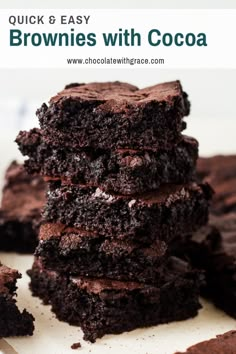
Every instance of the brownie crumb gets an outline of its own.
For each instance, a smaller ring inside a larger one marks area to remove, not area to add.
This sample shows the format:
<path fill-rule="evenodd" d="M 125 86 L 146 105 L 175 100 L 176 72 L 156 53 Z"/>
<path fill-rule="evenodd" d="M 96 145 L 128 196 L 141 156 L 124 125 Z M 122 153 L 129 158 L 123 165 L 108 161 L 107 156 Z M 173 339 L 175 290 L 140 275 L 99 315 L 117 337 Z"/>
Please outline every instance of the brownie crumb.
<path fill-rule="evenodd" d="M 81 343 L 79 342 L 75 343 L 74 342 L 71 346 L 71 349 L 76 349 L 81 348 Z"/>

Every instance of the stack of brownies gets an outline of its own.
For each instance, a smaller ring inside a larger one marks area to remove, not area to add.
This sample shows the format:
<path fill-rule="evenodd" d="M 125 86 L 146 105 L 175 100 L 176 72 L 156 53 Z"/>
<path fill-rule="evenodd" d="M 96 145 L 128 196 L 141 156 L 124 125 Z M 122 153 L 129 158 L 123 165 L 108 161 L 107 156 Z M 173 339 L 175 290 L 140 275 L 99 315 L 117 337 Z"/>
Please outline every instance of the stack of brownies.
<path fill-rule="evenodd" d="M 93 341 L 107 333 L 119 333 L 136 328 L 185 319 L 196 315 L 199 308 L 199 289 L 202 279 L 202 273 L 191 269 L 189 264 L 171 255 L 171 244 L 194 232 L 207 223 L 209 201 L 212 189 L 206 184 L 196 184 L 195 179 L 195 170 L 198 153 L 198 141 L 180 134 L 187 127 L 182 118 L 189 114 L 190 103 L 178 80 L 140 90 L 132 85 L 118 82 L 108 83 L 72 84 L 50 100 L 49 107 L 45 103 L 37 112 L 41 128 L 25 132 L 20 132 L 17 139 L 21 152 L 29 157 L 24 166 L 30 174 L 40 174 L 48 183 L 48 192 L 34 265 L 30 272 L 32 293 L 41 297 L 45 303 L 49 303 L 59 319 L 81 326 L 87 340 Z"/>

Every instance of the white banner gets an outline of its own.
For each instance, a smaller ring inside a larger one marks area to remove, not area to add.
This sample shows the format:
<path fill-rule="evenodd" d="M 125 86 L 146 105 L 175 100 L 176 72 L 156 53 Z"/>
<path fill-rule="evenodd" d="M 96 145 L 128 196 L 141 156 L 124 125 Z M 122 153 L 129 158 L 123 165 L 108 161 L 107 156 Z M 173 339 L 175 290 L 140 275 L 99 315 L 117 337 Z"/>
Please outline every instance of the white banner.
<path fill-rule="evenodd" d="M 236 32 L 236 10 L 167 10 L 149 9 L 137 10 L 132 9 L 126 10 L 90 10 L 38 9 L 8 10 L 0 10 L 0 21 L 1 25 L 0 38 L 0 68 L 7 68 L 85 68 L 95 67 L 108 68 L 135 68 L 142 67 L 163 69 L 168 68 L 236 68 L 235 36 Z"/>

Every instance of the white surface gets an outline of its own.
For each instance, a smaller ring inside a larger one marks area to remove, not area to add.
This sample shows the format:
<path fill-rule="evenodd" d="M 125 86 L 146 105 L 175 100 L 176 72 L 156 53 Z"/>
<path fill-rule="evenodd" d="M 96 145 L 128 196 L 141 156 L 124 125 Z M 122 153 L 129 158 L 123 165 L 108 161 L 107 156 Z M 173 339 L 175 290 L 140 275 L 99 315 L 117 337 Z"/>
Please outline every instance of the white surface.
<path fill-rule="evenodd" d="M 115 336 L 106 336 L 93 345 L 83 341 L 80 329 L 58 321 L 50 311 L 50 307 L 41 305 L 40 300 L 32 297 L 28 288 L 29 277 L 24 272 L 31 267 L 33 257 L 1 253 L 0 258 L 2 262 L 21 271 L 23 275 L 23 279 L 19 281 L 18 299 L 20 308 L 26 307 L 36 318 L 35 324 L 36 328 L 34 336 L 29 338 L 6 339 L 8 343 L 20 354 L 61 354 L 74 353 L 70 346 L 76 342 L 81 342 L 82 348 L 77 349 L 80 353 L 109 354 L 117 353 L 128 354 L 172 354 L 178 350 L 184 350 L 191 345 L 232 329 L 236 329 L 236 321 L 215 308 L 203 300 L 204 307 L 196 318 L 185 321 L 145 329 L 141 329 Z M 205 119 L 188 119 L 188 133 L 198 138 L 200 145 L 200 154 L 205 155 L 211 155 L 217 153 L 236 153 L 235 131 L 236 123 L 236 118 L 213 121 Z M 35 108 L 34 104 L 25 110 L 29 113 L 24 115 L 24 119 L 16 120 L 6 134 L 0 134 L 1 140 L 1 172 L 13 158 L 20 157 L 16 145 L 12 142 L 18 130 L 34 125 L 35 119 L 31 120 L 31 115 Z"/>
<path fill-rule="evenodd" d="M 31 337 L 7 339 L 7 342 L 20 354 L 70 354 L 78 352 L 80 353 L 109 354 L 117 353 L 128 354 L 174 354 L 175 351 L 185 349 L 189 346 L 200 341 L 211 338 L 218 334 L 225 332 L 232 329 L 236 329 L 236 321 L 215 308 L 205 301 L 201 301 L 204 306 L 197 317 L 184 321 L 137 330 L 119 335 L 113 335 L 106 336 L 99 340 L 94 344 L 87 343 L 82 340 L 82 332 L 78 327 L 70 326 L 64 322 L 59 322 L 51 312 L 49 306 L 42 305 L 39 299 L 32 297 L 28 288 L 29 277 L 24 272 L 31 267 L 33 256 L 21 256 L 13 254 L 8 254 L 0 253 L 0 258 L 3 263 L 11 267 L 19 269 L 22 273 L 23 277 L 18 283 L 19 287 L 18 294 L 18 304 L 21 309 L 26 307 L 36 318 L 34 335 Z M 76 342 L 80 342 L 82 347 L 74 351 L 69 347 Z"/>

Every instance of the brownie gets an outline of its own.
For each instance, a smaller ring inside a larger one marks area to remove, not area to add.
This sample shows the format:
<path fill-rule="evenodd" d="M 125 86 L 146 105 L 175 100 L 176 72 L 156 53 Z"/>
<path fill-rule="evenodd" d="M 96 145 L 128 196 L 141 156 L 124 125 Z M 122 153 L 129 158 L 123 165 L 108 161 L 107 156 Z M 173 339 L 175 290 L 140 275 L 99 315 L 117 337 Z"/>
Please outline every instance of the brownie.
<path fill-rule="evenodd" d="M 206 270 L 210 257 L 218 250 L 222 243 L 222 236 L 218 228 L 210 223 L 201 228 L 193 234 L 182 237 L 178 237 L 174 239 L 170 245 L 170 253 L 177 257 L 181 258 L 190 263 L 194 267 L 200 268 Z"/>
<path fill-rule="evenodd" d="M 185 183 L 191 181 L 195 173 L 196 161 L 198 157 L 198 142 L 192 138 L 184 136 L 178 145 L 169 150 L 160 149 L 156 151 L 120 149 L 114 151 L 93 149 L 89 148 L 79 149 L 66 148 L 61 145 L 55 147 L 45 142 L 42 133 L 39 129 L 35 128 L 28 132 L 20 132 L 16 140 L 23 155 L 29 156 L 29 159 L 25 161 L 25 167 L 29 174 L 40 174 L 47 180 L 61 179 L 64 183 L 73 184 L 94 186 L 98 187 L 107 192 L 111 191 L 127 195 L 144 192 L 150 190 L 157 189 L 162 183 Z"/>
<path fill-rule="evenodd" d="M 69 87 L 51 98 L 48 107 L 45 103 L 36 112 L 47 143 L 76 148 L 87 147 L 113 150 L 118 148 L 141 149 L 149 149 L 168 148 L 180 141 L 181 131 L 187 126 L 183 121 L 183 117 L 188 115 L 190 110 L 190 104 L 187 98 L 187 94 L 183 91 L 179 81 L 165 83 L 139 90 L 136 86 L 118 82 L 92 83 Z"/>
<path fill-rule="evenodd" d="M 43 214 L 43 221 L 53 223 L 59 222 L 70 226 L 74 226 L 89 231 L 95 231 L 104 236 L 108 235 L 123 239 L 128 238 L 142 243 L 151 242 L 156 239 L 167 241 L 178 235 L 190 233 L 206 223 L 208 219 L 208 205 L 211 194 L 211 188 L 206 184 L 197 185 L 196 183 L 192 183 L 185 185 L 165 185 L 159 190 L 137 195 L 125 196 L 114 194 L 108 194 L 102 191 L 98 188 L 79 188 L 75 186 L 62 185 L 58 182 L 51 182 L 48 193 L 46 205 Z"/>
<path fill-rule="evenodd" d="M 94 232 L 89 232 L 59 224 L 46 224 L 41 226 L 39 238 L 40 242 L 36 250 L 36 254 L 47 269 L 56 270 L 61 273 L 100 278 L 109 278 L 119 280 L 144 282 L 157 284 L 163 276 L 164 266 L 168 258 L 167 246 L 165 242 L 156 240 L 153 244 L 144 247 L 142 245 L 128 241 L 117 240 L 102 236 Z"/>
<path fill-rule="evenodd" d="M 5 183 L 2 194 L 2 201 L 0 213 L 0 249 L 6 251 L 11 251 L 27 253 L 33 253 L 38 242 L 37 238 L 41 217 L 41 210 L 44 204 L 45 198 L 45 183 L 40 177 L 34 176 L 36 177 L 29 176 L 24 170 L 23 166 L 14 161 L 10 165 L 6 172 Z"/>
<path fill-rule="evenodd" d="M 192 266 L 205 270 L 206 276 L 206 282 L 201 291 L 202 295 L 210 299 L 218 307 L 223 310 L 232 317 L 236 318 L 236 213 L 231 213 L 220 216 L 212 216 L 210 219 L 210 226 L 201 230 L 194 234 L 191 238 L 181 242 L 176 243 L 176 247 L 174 251 L 175 255 L 180 256 L 192 262 Z"/>
<path fill-rule="evenodd" d="M 216 192 L 214 196 L 213 201 L 211 208 L 211 212 L 218 215 L 224 213 L 232 212 L 236 212 L 236 155 L 219 155 L 214 157 L 206 158 L 201 158 L 198 160 L 198 164 L 197 168 L 199 177 L 209 182 L 212 186 Z"/>
<path fill-rule="evenodd" d="M 216 338 L 201 342 L 188 348 L 185 352 L 179 352 L 174 354 L 235 354 L 236 352 L 236 331 L 232 330 L 221 335 L 217 335 Z"/>
<path fill-rule="evenodd" d="M 0 320 L 0 338 L 2 337 L 17 336 L 32 335 L 34 330 L 34 319 L 32 315 L 28 313 L 25 309 L 21 313 L 16 304 L 15 293 L 17 288 L 16 285 L 17 278 L 21 278 L 21 274 L 16 270 L 9 268 L 5 266 L 0 263 L 0 307 L 1 311 Z"/>
<path fill-rule="evenodd" d="M 82 277 L 69 277 L 61 275 L 58 272 L 46 270 L 42 265 L 39 260 L 36 260 L 32 269 L 28 272 L 31 278 L 31 288 L 34 296 L 38 296 L 46 303 L 50 303 L 53 311 L 59 319 L 81 327 L 84 333 L 84 339 L 94 342 L 98 338 L 106 334 L 116 334 L 132 330 L 139 327 L 145 327 L 167 322 L 187 319 L 196 315 L 200 306 L 198 298 L 199 288 L 201 277 L 198 273 L 191 271 L 188 267 L 186 263 L 175 258 L 170 261 L 169 269 L 166 273 L 166 278 L 164 283 L 159 287 L 152 285 L 135 282 L 124 282 L 102 278 L 98 279 Z"/>

